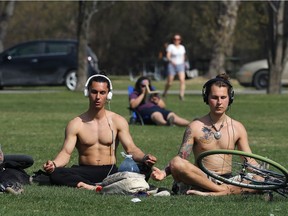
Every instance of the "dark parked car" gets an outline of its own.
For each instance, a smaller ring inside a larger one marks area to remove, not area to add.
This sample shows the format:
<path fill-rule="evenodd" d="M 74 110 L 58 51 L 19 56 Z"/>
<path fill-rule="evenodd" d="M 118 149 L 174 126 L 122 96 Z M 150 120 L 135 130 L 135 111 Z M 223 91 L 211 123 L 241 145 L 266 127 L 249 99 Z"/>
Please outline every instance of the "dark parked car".
<path fill-rule="evenodd" d="M 16 45 L 4 51 L 0 55 L 0 88 L 7 86 L 34 86 L 57 85 L 65 85 L 70 90 L 75 90 L 77 82 L 76 72 L 78 63 L 77 60 L 77 46 L 78 42 L 75 40 L 38 40 L 36 41 L 30 41 Z M 98 60 L 94 52 L 87 45 L 87 50 L 88 76 L 99 73 L 98 64 Z"/>

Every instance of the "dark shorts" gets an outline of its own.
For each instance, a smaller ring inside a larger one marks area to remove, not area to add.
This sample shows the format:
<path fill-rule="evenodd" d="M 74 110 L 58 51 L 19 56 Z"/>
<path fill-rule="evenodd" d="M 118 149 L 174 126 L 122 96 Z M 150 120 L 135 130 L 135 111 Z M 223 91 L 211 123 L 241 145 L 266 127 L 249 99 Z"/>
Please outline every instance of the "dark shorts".
<path fill-rule="evenodd" d="M 163 117 L 166 121 L 169 114 L 170 113 L 172 112 L 170 111 L 159 107 L 159 106 L 156 106 L 142 110 L 139 112 L 141 116 L 142 117 L 145 124 L 155 124 L 151 119 L 151 115 L 155 112 L 160 112 L 163 116 Z"/>

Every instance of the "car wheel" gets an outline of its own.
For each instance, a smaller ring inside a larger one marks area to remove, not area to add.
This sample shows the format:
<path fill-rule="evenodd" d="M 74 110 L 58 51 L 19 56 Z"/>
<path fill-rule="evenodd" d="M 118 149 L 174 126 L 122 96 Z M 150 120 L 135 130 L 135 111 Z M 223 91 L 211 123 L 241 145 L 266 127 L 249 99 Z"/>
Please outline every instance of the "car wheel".
<path fill-rule="evenodd" d="M 72 71 L 68 73 L 65 78 L 65 84 L 68 89 L 72 91 L 75 91 L 77 83 L 77 79 L 76 72 L 74 71 Z"/>
<path fill-rule="evenodd" d="M 269 79 L 269 75 L 268 70 L 261 70 L 255 73 L 257 74 L 254 75 L 254 79 L 253 84 L 254 85 L 257 90 L 258 88 L 258 90 L 267 88 Z"/>

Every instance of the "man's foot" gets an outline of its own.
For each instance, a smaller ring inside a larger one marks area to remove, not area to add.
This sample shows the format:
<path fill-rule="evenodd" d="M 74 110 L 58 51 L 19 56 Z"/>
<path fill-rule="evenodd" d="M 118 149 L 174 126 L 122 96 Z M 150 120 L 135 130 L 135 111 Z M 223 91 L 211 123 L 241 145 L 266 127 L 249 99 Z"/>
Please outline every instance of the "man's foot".
<path fill-rule="evenodd" d="M 152 196 L 171 196 L 171 194 L 168 190 L 164 190 L 159 192 L 158 192 Z"/>
<path fill-rule="evenodd" d="M 89 190 L 96 190 L 96 186 L 94 185 L 90 185 L 83 182 L 79 182 L 77 185 L 77 188 L 81 188 Z"/>
<path fill-rule="evenodd" d="M 173 126 L 174 124 L 174 116 L 170 116 L 167 120 L 167 126 Z"/>
<path fill-rule="evenodd" d="M 211 196 L 212 194 L 208 192 L 203 192 L 195 190 L 189 190 L 185 193 L 188 195 L 194 195 L 207 196 Z"/>
<path fill-rule="evenodd" d="M 179 95 L 179 99 L 182 101 L 184 101 L 184 96 Z"/>
<path fill-rule="evenodd" d="M 83 182 L 79 182 L 77 185 L 77 189 L 78 188 L 82 189 L 81 188 L 89 190 L 93 190 L 97 192 L 101 191 L 102 190 L 102 186 L 100 185 L 90 185 Z"/>

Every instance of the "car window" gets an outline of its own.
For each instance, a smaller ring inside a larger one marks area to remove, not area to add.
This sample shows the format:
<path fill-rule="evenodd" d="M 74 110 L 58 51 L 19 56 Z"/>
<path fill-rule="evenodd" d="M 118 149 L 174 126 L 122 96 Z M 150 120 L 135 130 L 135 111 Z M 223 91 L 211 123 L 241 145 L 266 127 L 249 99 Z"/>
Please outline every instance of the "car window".
<path fill-rule="evenodd" d="M 19 46 L 16 47 L 8 51 L 8 56 L 15 57 L 20 57 L 31 56 L 36 55 L 43 54 L 43 52 L 41 48 L 41 44 L 39 43 L 34 43 L 32 44 L 27 44 Z"/>
<path fill-rule="evenodd" d="M 75 44 L 69 43 L 47 43 L 46 46 L 46 54 L 66 54 L 75 53 Z"/>

